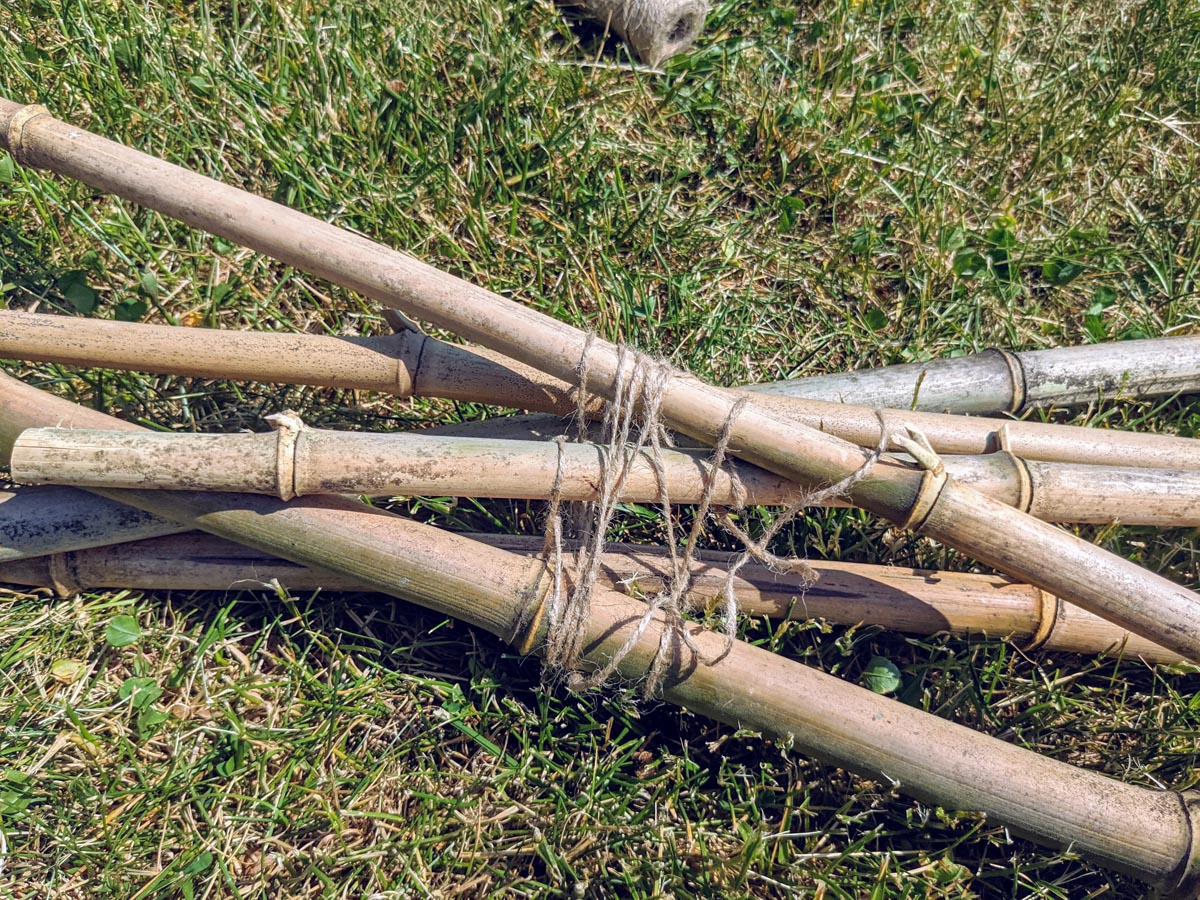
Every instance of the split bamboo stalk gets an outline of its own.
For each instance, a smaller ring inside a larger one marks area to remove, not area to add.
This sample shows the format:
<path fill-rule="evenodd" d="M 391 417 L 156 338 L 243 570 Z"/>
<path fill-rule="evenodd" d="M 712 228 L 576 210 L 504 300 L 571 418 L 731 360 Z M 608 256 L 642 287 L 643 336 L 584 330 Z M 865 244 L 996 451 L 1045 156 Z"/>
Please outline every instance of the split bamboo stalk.
<path fill-rule="evenodd" d="M 662 691 L 665 698 L 716 720 L 782 737 L 788 746 L 824 761 L 876 777 L 914 796 L 948 808 L 978 810 L 1050 846 L 1067 846 L 1092 860 L 1151 883 L 1181 898 L 1192 898 L 1200 883 L 1200 796 L 1129 785 L 990 738 L 739 641 L 724 654 L 724 636 L 696 627 L 691 636 L 702 657 L 679 641 Z M 287 503 L 260 495 L 116 490 L 98 492 L 110 498 L 295 562 L 339 573 L 371 589 L 419 603 L 492 632 L 527 654 L 542 647 L 546 627 L 539 614 L 549 585 L 545 560 L 524 558 L 340 497 L 303 498 Z M 138 427 L 70 404 L 0 374 L 0 464 L 6 462 L 15 436 L 27 428 L 60 425 L 97 428 Z M 597 590 L 584 642 L 589 663 L 598 664 L 612 657 L 635 630 L 646 606 L 620 593 Z M 660 645 L 663 623 L 659 620 L 649 627 L 618 669 L 625 678 L 642 678 Z"/>
<path fill-rule="evenodd" d="M 48 168 L 243 245 L 427 321 L 574 385 L 586 374 L 586 391 L 612 399 L 628 359 L 617 347 L 363 237 L 58 121 L 42 106 L 25 106 L 0 98 L 0 141 L 21 165 Z M 1200 597 L 1172 582 L 956 483 L 934 469 L 923 472 L 885 464 L 857 483 L 850 497 L 858 505 L 955 548 L 1008 575 L 1033 584 L 1193 660 L 1200 660 Z M 731 453 L 802 484 L 826 485 L 850 476 L 865 463 L 861 448 L 763 408 L 759 399 L 715 388 L 680 372 L 664 378 L 660 406 L 665 425 L 710 444 L 727 428 Z"/>
<path fill-rule="evenodd" d="M 777 619 L 822 620 L 841 625 L 865 625 L 922 635 L 948 632 L 959 636 L 1008 640 L 1027 652 L 1044 650 L 1088 654 L 1112 653 L 1153 664 L 1181 663 L 1180 656 L 1117 628 L 1099 618 L 1030 587 L 992 576 L 928 571 L 897 567 L 809 560 L 821 579 L 809 586 L 799 576 L 775 574 L 763 566 L 744 565 L 732 583 L 741 614 Z M 54 590 L 60 596 L 101 589 L 226 591 L 282 588 L 292 591 L 362 591 L 363 585 L 342 575 L 301 566 L 204 533 L 191 532 L 0 563 L 0 581 Z M 606 589 L 648 597 L 661 589 L 670 575 L 665 554 L 636 546 L 614 546 L 603 556 L 599 583 Z M 691 562 L 690 598 L 700 607 L 721 598 L 731 554 L 704 553 Z M 474 534 L 470 539 L 525 556 L 538 557 L 543 551 L 543 539 Z"/>
<path fill-rule="evenodd" d="M 562 500 L 595 500 L 608 449 L 594 444 L 449 437 L 440 435 L 351 433 L 305 428 L 296 433 L 226 434 L 150 433 L 51 428 L 27 430 L 14 441 L 10 468 L 14 481 L 87 487 L 241 491 L 274 495 L 284 499 L 318 493 L 532 499 L 549 499 L 558 480 Z M 1105 524 L 1113 522 L 1166 526 L 1200 525 L 1200 472 L 1027 462 L 1007 452 L 979 456 L 943 458 L 947 470 L 958 482 L 1046 521 Z M 753 465 L 732 461 L 714 474 L 713 502 L 723 506 L 758 505 L 790 506 L 803 501 L 804 493 L 794 483 Z M 676 503 L 699 503 L 711 471 L 703 452 L 668 450 L 660 453 L 661 470 L 668 497 Z M 621 498 L 627 502 L 655 502 L 660 496 L 659 472 L 646 452 L 631 462 Z"/>
<path fill-rule="evenodd" d="M 562 414 L 576 411 L 574 388 L 559 379 L 484 348 L 455 346 L 413 331 L 373 338 L 243 332 L 131 323 L 0 310 L 0 358 L 240 380 L 303 384 L 380 391 L 403 397 L 436 397 Z M 808 396 L 816 391 L 786 393 L 777 385 L 751 385 L 737 389 L 759 395 L 761 407 L 862 446 L 877 445 L 879 425 L 875 407 L 888 407 L 891 400 L 903 410 L 890 414 L 893 424 L 920 427 L 938 453 L 981 454 L 1007 449 L 1026 459 L 1171 469 L 1200 468 L 1200 442 L 1180 437 L 1024 421 L 998 421 L 909 410 L 912 401 L 888 392 L 874 392 L 873 382 L 888 383 L 890 368 L 827 379 L 862 377 L 865 389 L 856 397 L 871 397 L 872 408 Z M 1170 339 L 1158 354 L 1138 347 L 1123 356 L 1121 344 L 1105 345 L 1111 355 L 1139 362 L 1152 389 L 1191 384 L 1188 366 L 1200 343 L 1200 338 Z M 1078 397 L 1083 391 L 1067 364 L 1022 353 L 1039 377 L 1060 379 L 1056 384 Z M 1080 357 L 1080 370 L 1105 385 L 1092 347 L 1060 352 L 1089 351 Z M 1162 356 L 1181 351 L 1184 370 L 1175 382 L 1162 372 Z M 1009 359 L 999 352 L 975 357 L 989 376 L 995 360 Z M 947 374 L 938 381 L 939 398 L 950 399 Z M 901 387 L 920 375 L 899 366 Z M 969 400 L 975 382 L 969 379 L 959 396 Z M 956 370 L 959 360 L 945 361 L 951 376 Z M 1010 392 L 1016 375 L 1007 375 Z M 1042 381 L 1042 393 L 1053 394 Z"/>

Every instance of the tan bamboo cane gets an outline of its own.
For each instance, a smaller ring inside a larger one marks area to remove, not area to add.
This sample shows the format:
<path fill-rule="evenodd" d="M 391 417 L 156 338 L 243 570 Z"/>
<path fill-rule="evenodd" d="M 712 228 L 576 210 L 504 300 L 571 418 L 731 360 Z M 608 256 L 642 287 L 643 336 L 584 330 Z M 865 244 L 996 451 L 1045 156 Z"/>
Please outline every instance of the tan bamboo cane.
<path fill-rule="evenodd" d="M 318 493 L 532 499 L 549 499 L 557 482 L 562 500 L 595 500 L 607 449 L 594 444 L 449 437 L 440 435 L 348 433 L 306 428 L 297 433 L 227 434 L 148 433 L 50 428 L 25 431 L 15 440 L 10 464 L 14 481 L 92 487 L 241 491 L 271 494 L 284 499 Z M 1200 472 L 1027 462 L 1008 452 L 971 457 L 944 457 L 950 476 L 986 495 L 1050 522 L 1181 526 L 1200 525 Z M 620 498 L 627 502 L 653 502 L 660 498 L 660 476 L 672 502 L 699 503 L 709 477 L 714 480 L 712 501 L 721 506 L 797 504 L 805 494 L 792 482 L 750 464 L 733 462 L 713 473 L 701 451 L 662 451 L 657 468 L 646 452 L 632 461 Z"/>
<path fill-rule="evenodd" d="M 189 328 L 0 310 L 0 358 L 214 378 L 361 389 L 407 396 L 433 396 L 550 412 L 573 412 L 568 385 L 537 370 L 479 348 L 448 344 L 414 331 L 376 337 L 338 337 Z M 740 387 L 753 392 L 850 404 L 867 397 L 872 407 L 969 414 L 1021 414 L 1038 407 L 1078 405 L 1103 397 L 1144 398 L 1200 391 L 1200 335 L 1016 352 L 994 349 L 961 357 L 798 378 Z"/>
<path fill-rule="evenodd" d="M 368 390 L 404 397 L 435 397 L 558 413 L 573 413 L 576 406 L 559 380 L 482 348 L 463 348 L 411 330 L 368 338 L 191 328 L 0 310 L 0 358 L 213 378 Z"/>
<path fill-rule="evenodd" d="M 221 378 L 304 384 L 381 391 L 401 396 L 438 397 L 563 414 L 575 412 L 574 389 L 565 382 L 485 348 L 455 346 L 413 331 L 368 339 L 199 329 L 5 311 L 0 311 L 0 358 Z M 920 427 L 938 453 L 981 454 L 1007 449 L 1026 459 L 1171 469 L 1200 468 L 1200 442 L 1179 437 L 1023 421 L 998 421 L 925 412 L 903 411 L 891 415 L 893 423 Z M 738 388 L 759 395 L 762 407 L 862 446 L 875 446 L 879 439 L 876 409 L 816 398 L 789 397 L 769 384 Z M 1040 367 L 1048 378 L 1059 371 L 1045 362 Z M 1159 387 L 1171 382 L 1159 376 L 1150 384 Z M 1170 341 L 1169 349 L 1196 337 Z"/>
<path fill-rule="evenodd" d="M 214 590 L 247 589 L 275 578 L 292 590 L 342 590 L 362 587 L 344 576 L 304 567 L 198 532 L 174 538 L 187 527 L 76 488 L 40 486 L 0 492 L 0 581 L 48 587 L 62 594 L 100 588 Z M 1019 642 L 1027 652 L 1040 649 L 1092 654 L 1114 651 L 1154 663 L 1178 662 L 1180 657 L 1037 589 L 992 576 L 926 572 L 898 567 L 809 561 L 822 576 L 819 583 L 805 587 L 797 575 L 778 575 L 755 565 L 743 567 L 734 584 L 742 611 L 753 616 L 819 618 L 842 624 L 865 624 L 921 634 L 938 632 L 1006 638 Z M 665 574 L 661 552 L 627 545 L 606 556 L 601 581 L 613 590 L 656 590 L 655 579 Z M 692 565 L 693 588 L 701 602 L 721 592 L 727 554 L 705 553 Z M 543 540 L 489 535 L 470 535 L 473 539 L 529 556 L 542 550 Z"/>
<path fill-rule="evenodd" d="M 826 621 L 836 624 L 875 626 L 924 636 L 944 632 L 966 637 L 1009 640 L 1026 652 L 1046 650 L 1087 654 L 1115 653 L 1152 664 L 1180 663 L 1181 657 L 1029 586 L 990 576 L 838 562 L 808 561 L 821 578 L 810 586 L 799 576 L 774 574 L 763 566 L 742 566 L 732 585 L 742 615 Z M 101 589 L 168 590 L 251 590 L 328 591 L 361 590 L 363 585 L 343 575 L 301 566 L 204 533 L 194 532 L 68 551 L 0 563 L 0 581 L 49 589 L 61 596 Z M 600 582 L 606 589 L 647 597 L 662 589 L 670 573 L 665 555 L 639 546 L 615 546 L 603 555 Z M 704 553 L 691 562 L 690 598 L 699 606 L 720 600 L 732 554 Z M 471 539 L 529 557 L 543 553 L 543 539 L 475 534 Z"/>
<path fill-rule="evenodd" d="M 782 737 L 788 745 L 821 760 L 869 774 L 923 800 L 950 808 L 978 810 L 1038 841 L 1071 849 L 1101 864 L 1130 874 L 1180 897 L 1193 897 L 1200 883 L 1200 796 L 1133 786 L 1047 758 L 972 731 L 739 641 L 725 654 L 723 636 L 697 627 L 692 635 L 702 657 L 678 642 L 663 697 L 716 720 Z M 548 586 L 547 565 L 339 497 L 303 498 L 287 503 L 262 495 L 114 490 L 100 494 L 303 565 L 340 573 L 366 587 L 424 605 L 490 631 L 528 653 L 541 647 L 546 629 L 539 614 Z M 79 407 L 0 375 L 0 465 L 7 461 L 13 440 L 21 431 L 50 424 L 96 428 L 137 427 Z M 584 644 L 589 662 L 609 660 L 634 631 L 646 606 L 620 593 L 597 590 Z M 662 623 L 656 620 L 619 667 L 625 678 L 637 679 L 647 671 L 660 644 Z"/>
<path fill-rule="evenodd" d="M 151 157 L 53 118 L 45 108 L 0 99 L 0 140 L 20 164 L 48 168 L 246 246 L 430 322 L 573 384 L 586 368 L 587 391 L 612 399 L 629 361 L 619 348 L 389 248 L 259 197 Z M 1200 597 L 1168 580 L 958 484 L 933 467 L 923 472 L 884 464 L 857 483 L 850 497 L 856 504 L 957 549 L 1002 572 L 1051 592 L 1192 660 L 1200 660 Z M 756 397 L 739 404 L 739 396 L 678 372 L 664 377 L 660 407 L 666 425 L 711 444 L 727 429 L 731 453 L 800 483 L 826 485 L 850 476 L 864 465 L 862 449 L 761 407 Z"/>

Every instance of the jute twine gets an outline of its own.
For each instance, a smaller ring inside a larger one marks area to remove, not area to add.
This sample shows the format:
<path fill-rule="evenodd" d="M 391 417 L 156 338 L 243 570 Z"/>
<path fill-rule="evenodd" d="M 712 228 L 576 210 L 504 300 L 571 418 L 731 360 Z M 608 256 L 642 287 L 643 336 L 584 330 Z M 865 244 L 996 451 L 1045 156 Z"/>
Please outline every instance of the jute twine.
<path fill-rule="evenodd" d="M 867 475 L 888 447 L 888 429 L 880 413 L 881 441 L 874 451 L 864 451 L 864 463 L 849 476 L 829 486 L 806 493 L 784 511 L 757 540 L 736 524 L 730 509 L 711 506 L 718 473 L 724 466 L 733 426 L 748 400 L 740 398 L 732 407 L 705 466 L 704 489 L 682 549 L 662 462 L 662 448 L 670 445 L 670 437 L 661 420 L 661 400 L 667 380 L 681 373 L 664 361 L 620 345 L 612 401 L 605 405 L 601 426 L 601 468 L 596 501 L 571 504 L 566 515 L 561 497 L 563 438 L 559 438 L 559 463 L 547 517 L 545 553 L 552 570 L 552 585 L 547 603 L 546 672 L 549 677 L 565 677 L 569 689 L 582 692 L 609 681 L 658 616 L 664 620 L 659 645 L 643 682 L 643 695 L 653 698 L 680 644 L 688 647 L 699 661 L 709 665 L 724 657 L 736 638 L 739 613 L 733 585 L 739 570 L 751 559 L 779 573 L 799 574 L 807 586 L 817 581 L 817 573 L 801 558 L 776 556 L 768 548 L 773 538 L 807 508 L 846 494 Z M 640 458 L 647 460 L 657 477 L 660 507 L 670 565 L 663 589 L 646 601 L 646 610 L 622 646 L 600 667 L 586 674 L 582 665 L 591 606 L 606 540 L 624 484 L 633 465 Z M 721 592 L 720 625 L 726 641 L 722 653 L 708 658 L 692 639 L 687 627 L 688 615 L 697 612 L 691 593 L 691 564 L 710 515 L 745 548 L 731 566 Z M 589 335 L 578 369 L 576 440 L 587 440 L 587 382 L 589 353 L 593 339 Z M 728 470 L 738 497 L 744 496 L 735 470 Z M 568 586 L 567 565 L 573 573 Z"/>
<path fill-rule="evenodd" d="M 650 66 L 655 66 L 688 48 L 701 33 L 709 7 L 707 0 L 562 0 L 564 6 L 574 6 L 625 40 L 633 49 L 639 60 Z"/>

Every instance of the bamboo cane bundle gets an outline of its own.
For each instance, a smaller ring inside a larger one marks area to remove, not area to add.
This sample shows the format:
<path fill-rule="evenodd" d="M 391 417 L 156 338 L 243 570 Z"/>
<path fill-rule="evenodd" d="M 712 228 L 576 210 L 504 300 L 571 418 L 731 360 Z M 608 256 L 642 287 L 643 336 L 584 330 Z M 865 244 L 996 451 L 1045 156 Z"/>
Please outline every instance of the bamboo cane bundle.
<path fill-rule="evenodd" d="M 49 168 L 259 251 L 437 325 L 573 384 L 583 381 L 586 391 L 612 399 L 628 374 L 629 356 L 617 347 L 381 245 L 295 211 L 148 156 L 54 119 L 46 109 L 0 99 L 0 141 L 20 164 Z M 882 465 L 857 483 L 851 497 L 856 504 L 957 549 L 1009 575 L 1031 583 L 1194 660 L 1200 659 L 1200 597 L 1165 579 L 953 482 L 932 464 L 926 472 Z M 711 444 L 726 433 L 732 453 L 802 484 L 825 485 L 848 478 L 865 464 L 862 449 L 762 407 L 759 400 L 709 386 L 681 373 L 663 371 L 658 400 L 665 425 Z"/>
<path fill-rule="evenodd" d="M 878 777 L 904 791 L 949 808 L 979 810 L 1037 840 L 1072 850 L 1185 898 L 1194 896 L 1200 877 L 1200 797 L 1138 787 L 1046 758 L 972 731 L 739 641 L 726 654 L 724 636 L 697 627 L 689 628 L 696 650 L 679 641 L 663 691 L 665 698 L 714 719 L 782 737 L 791 746 L 814 757 Z M 540 648 L 546 629 L 539 613 L 549 585 L 546 564 L 450 534 L 341 497 L 303 498 L 288 503 L 259 495 L 111 490 L 100 494 L 303 565 L 339 573 L 367 587 L 424 605 L 490 631 L 528 653 Z M 14 436 L 27 428 L 56 423 L 96 428 L 137 427 L 51 397 L 6 376 L 0 376 L 0 463 L 6 462 Z M 595 594 L 585 636 L 588 660 L 597 664 L 612 657 L 636 630 L 646 605 L 603 588 Z M 645 674 L 657 653 L 666 623 L 656 618 L 621 663 L 620 673 L 635 680 Z"/>
<path fill-rule="evenodd" d="M 0 357 L 161 373 L 363 389 L 403 396 L 437 397 L 563 414 L 576 410 L 574 389 L 563 381 L 484 348 L 455 346 L 414 331 L 372 338 L 223 331 L 0 311 Z M 772 384 L 741 387 L 737 390 L 763 395 L 756 400 L 762 408 L 865 447 L 878 443 L 879 423 L 875 407 L 887 407 L 886 398 L 907 411 L 893 413 L 892 422 L 921 428 L 939 454 L 981 454 L 1008 449 L 1025 459 L 1107 465 L 1200 470 L 1200 442 L 1179 437 L 1023 421 L 1001 421 L 907 410 L 912 400 L 896 397 L 894 388 L 877 397 L 870 383 L 856 396 L 872 398 L 872 408 L 840 402 L 846 388 L 833 376 L 837 400 L 811 397 L 817 391 L 785 391 Z M 1178 338 L 1150 348 L 1135 347 L 1126 354 L 1142 365 L 1148 386 L 1155 391 L 1193 384 L 1187 367 L 1200 342 L 1200 338 Z M 1042 378 L 1066 377 L 1069 365 L 1024 354 Z M 1162 356 L 1182 352 L 1184 370 L 1174 382 L 1162 373 Z M 1087 350 L 1078 367 L 1104 385 L 1093 348 L 1074 348 L 1066 353 Z M 947 383 L 961 361 L 950 360 L 937 397 L 949 398 Z M 1057 382 L 1075 399 L 1085 392 L 1076 380 Z M 1123 345 L 1106 345 L 1108 354 L 1124 360 Z M 883 369 L 867 381 L 887 383 L 891 369 Z M 916 376 L 906 368 L 898 378 L 903 389 Z M 1001 354 L 977 357 L 986 367 Z M 970 399 L 971 380 L 958 396 Z M 1041 394 L 1052 397 L 1053 391 L 1043 385 Z"/>
<path fill-rule="evenodd" d="M 1027 652 L 1046 650 L 1091 654 L 1114 652 L 1152 664 L 1181 662 L 1181 657 L 1036 589 L 993 576 L 934 572 L 889 566 L 809 561 L 821 579 L 811 586 L 795 575 L 777 574 L 764 567 L 749 565 L 739 571 L 732 585 L 741 612 L 747 615 L 805 620 L 814 619 L 845 625 L 870 625 L 921 635 L 949 632 L 955 635 L 1010 640 Z M 55 590 L 60 596 L 100 589 L 175 590 L 232 590 L 275 589 L 276 584 L 290 591 L 361 590 L 363 585 L 342 575 L 301 566 L 219 538 L 196 532 L 56 553 L 0 564 L 0 581 Z M 619 546 L 604 554 L 600 584 L 607 589 L 635 595 L 653 595 L 670 576 L 664 554 L 636 546 Z M 729 554 L 706 553 L 691 562 L 691 595 L 699 606 L 718 601 L 724 589 Z M 473 534 L 470 539 L 535 558 L 544 551 L 542 539 Z"/>
<path fill-rule="evenodd" d="M 27 430 L 13 442 L 11 476 L 21 482 L 98 487 L 238 491 L 272 494 L 282 498 L 328 493 L 532 499 L 550 499 L 556 482 L 563 500 L 595 500 L 608 449 L 594 444 L 448 437 L 442 435 L 349 433 L 306 428 L 290 439 L 280 433 L 230 434 L 143 433 L 53 428 Z M 1049 522 L 1200 525 L 1200 472 L 1027 462 L 1007 452 L 942 459 L 950 476 L 988 496 Z M 645 452 L 633 460 L 620 497 L 626 502 L 656 502 L 664 485 L 668 496 L 676 503 L 698 503 L 712 479 L 714 502 L 721 506 L 797 504 L 805 494 L 794 483 L 752 465 L 733 462 L 713 472 L 700 451 L 662 451 L 657 467 Z"/>

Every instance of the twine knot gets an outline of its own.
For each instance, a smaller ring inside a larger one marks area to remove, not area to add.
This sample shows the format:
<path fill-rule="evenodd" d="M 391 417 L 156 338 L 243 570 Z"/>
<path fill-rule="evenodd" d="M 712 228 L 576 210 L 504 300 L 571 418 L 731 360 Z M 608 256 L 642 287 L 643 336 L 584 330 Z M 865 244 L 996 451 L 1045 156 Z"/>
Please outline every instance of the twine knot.
<path fill-rule="evenodd" d="M 568 688 L 579 691 L 600 686 L 613 676 L 656 619 L 662 620 L 659 644 L 644 680 L 643 695 L 653 697 L 681 643 L 705 664 L 715 664 L 729 652 L 737 635 L 738 609 L 733 583 L 739 570 L 752 558 L 779 572 L 800 573 L 810 585 L 818 575 L 803 559 L 777 556 L 767 548 L 779 531 L 809 506 L 850 492 L 871 470 L 886 449 L 888 434 L 881 417 L 880 447 L 865 453 L 864 461 L 849 477 L 804 495 L 756 540 L 734 522 L 731 509 L 711 507 L 718 474 L 724 466 L 735 423 L 749 400 L 742 396 L 732 404 L 705 467 L 704 488 L 681 551 L 662 458 L 662 450 L 671 440 L 660 418 L 662 396 L 669 379 L 682 374 L 667 363 L 621 345 L 618 350 L 611 402 L 605 403 L 601 426 L 601 468 L 596 501 L 572 505 L 570 532 L 575 541 L 569 586 L 566 565 L 568 527 L 564 522 L 561 495 L 565 436 L 559 438 L 558 465 L 547 518 L 544 552 L 552 573 L 552 586 L 546 604 L 547 630 L 545 656 L 547 673 L 565 674 Z M 669 574 L 662 589 L 646 600 L 646 609 L 624 643 L 603 665 L 587 674 L 581 668 L 591 606 L 607 537 L 627 476 L 638 459 L 646 460 L 656 475 L 660 508 L 670 562 Z M 714 658 L 707 657 L 690 636 L 687 615 L 696 611 L 691 589 L 692 562 L 711 512 L 745 550 L 729 569 L 722 589 L 721 630 L 725 638 L 724 649 Z M 578 368 L 576 438 L 585 441 L 589 358 L 594 336 L 588 335 Z M 727 470 L 734 486 L 737 510 L 743 507 L 745 492 L 735 471 Z"/>

